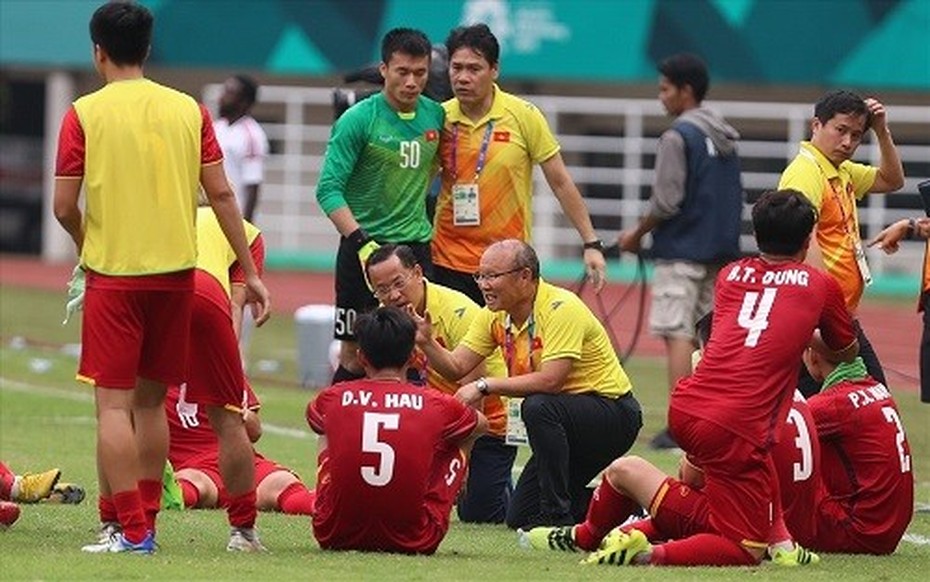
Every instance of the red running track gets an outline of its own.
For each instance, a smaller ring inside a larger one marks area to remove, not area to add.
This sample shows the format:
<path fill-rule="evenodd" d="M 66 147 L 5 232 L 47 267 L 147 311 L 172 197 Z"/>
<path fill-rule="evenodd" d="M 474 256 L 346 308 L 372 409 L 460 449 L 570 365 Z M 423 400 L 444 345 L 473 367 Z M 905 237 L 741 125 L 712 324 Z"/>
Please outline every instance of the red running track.
<path fill-rule="evenodd" d="M 919 341 L 921 330 L 920 316 L 916 311 L 916 289 L 914 303 L 866 300 L 860 308 L 860 319 L 879 355 L 892 388 L 899 389 L 917 390 Z M 296 308 L 311 303 L 332 303 L 334 298 L 333 280 L 330 274 L 284 271 L 269 271 L 264 278 L 272 294 L 273 310 L 278 316 L 291 317 Z M 7 285 L 61 291 L 63 299 L 73 265 L 44 262 L 37 258 L 12 255 L 0 255 L 0 285 Z M 638 315 L 638 298 L 635 292 L 630 294 L 608 323 L 624 350 L 629 345 Z M 663 350 L 661 342 L 650 336 L 645 328 L 637 344 L 635 355 L 662 356 Z M 608 285 L 602 294 L 602 302 L 609 312 L 627 289 L 623 284 Z M 582 296 L 598 315 L 604 318 L 591 291 L 585 291 Z"/>

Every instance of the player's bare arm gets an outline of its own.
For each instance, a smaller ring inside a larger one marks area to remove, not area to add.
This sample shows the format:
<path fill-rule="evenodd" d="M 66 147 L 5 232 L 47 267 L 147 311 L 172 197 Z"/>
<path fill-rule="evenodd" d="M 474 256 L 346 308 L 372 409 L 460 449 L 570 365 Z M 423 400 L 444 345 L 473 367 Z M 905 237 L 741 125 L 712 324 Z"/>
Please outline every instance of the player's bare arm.
<path fill-rule="evenodd" d="M 79 178 L 63 177 L 65 178 L 56 178 L 54 186 L 54 200 L 53 205 L 55 217 L 75 243 L 77 254 L 80 255 L 83 247 L 84 235 L 82 214 L 78 202 L 83 180 Z"/>
<path fill-rule="evenodd" d="M 202 166 L 200 180 L 220 225 L 245 274 L 247 294 L 247 302 L 252 305 L 252 313 L 257 326 L 262 325 L 270 316 L 271 301 L 270 294 L 258 275 L 258 271 L 252 258 L 237 202 L 224 172 L 222 164 L 215 163 Z"/>

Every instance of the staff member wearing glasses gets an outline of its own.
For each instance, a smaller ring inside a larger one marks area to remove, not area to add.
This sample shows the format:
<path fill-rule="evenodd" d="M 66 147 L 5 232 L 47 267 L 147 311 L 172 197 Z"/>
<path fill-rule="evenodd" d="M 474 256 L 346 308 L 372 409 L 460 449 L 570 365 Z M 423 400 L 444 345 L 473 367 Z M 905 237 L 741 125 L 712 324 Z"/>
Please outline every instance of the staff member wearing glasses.
<path fill-rule="evenodd" d="M 611 460 L 629 451 L 642 425 L 641 408 L 632 393 L 632 386 L 617 357 L 601 323 L 574 293 L 540 280 L 539 261 L 533 248 L 520 240 L 510 239 L 491 244 L 482 255 L 475 278 L 487 305 L 477 313 L 462 341 L 450 352 L 433 337 L 430 310 L 418 319 L 417 343 L 429 360 L 430 366 L 452 381 L 462 378 L 486 357 L 501 349 L 508 372 L 507 378 L 480 378 L 462 385 L 455 397 L 475 407 L 487 396 L 524 397 L 521 414 L 532 451 L 516 486 L 505 523 L 512 528 L 525 528 L 543 524 L 570 524 L 584 516 L 590 495 L 587 485 Z"/>
<path fill-rule="evenodd" d="M 481 308 L 463 293 L 428 281 L 414 251 L 406 245 L 386 244 L 375 250 L 366 262 L 366 274 L 376 296 L 383 305 L 396 307 L 420 315 L 430 312 L 432 336 L 442 345 L 452 349 L 459 344 Z M 505 443 L 507 420 L 504 404 L 499 396 L 490 396 L 483 399 L 480 410 L 488 420 L 488 433 L 475 440 L 470 456 L 468 477 L 457 503 L 459 521 L 475 523 L 502 523 L 505 519 L 513 491 L 512 468 L 517 452 L 516 447 Z M 416 384 L 423 384 L 449 395 L 455 395 L 461 382 L 449 381 L 431 367 L 422 351 L 416 349 L 409 363 L 408 380 Z M 498 349 L 486 361 L 482 360 L 460 380 L 466 382 L 486 376 L 506 376 L 503 360 Z"/>

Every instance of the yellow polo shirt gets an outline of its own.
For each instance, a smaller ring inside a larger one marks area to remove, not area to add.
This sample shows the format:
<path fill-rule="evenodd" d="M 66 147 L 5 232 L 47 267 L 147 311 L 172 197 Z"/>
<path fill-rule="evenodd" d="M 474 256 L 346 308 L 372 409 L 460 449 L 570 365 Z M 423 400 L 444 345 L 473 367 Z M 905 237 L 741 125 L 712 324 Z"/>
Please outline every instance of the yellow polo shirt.
<path fill-rule="evenodd" d="M 454 98 L 444 103 L 445 121 L 440 144 L 440 156 L 442 168 L 440 193 L 437 201 L 432 249 L 434 263 L 446 268 L 463 272 L 475 272 L 484 249 L 495 241 L 512 238 L 529 241 L 531 236 L 533 166 L 551 158 L 560 148 L 544 116 L 532 103 L 505 92 L 495 85 L 493 103 L 488 113 L 475 123 L 462 113 L 458 100 Z M 480 224 L 473 226 L 456 226 L 454 222 L 452 193 L 453 184 L 478 183 Z M 487 143 L 486 162 L 476 180 L 475 176 L 482 144 L 486 139 Z"/>
<path fill-rule="evenodd" d="M 816 227 L 816 240 L 822 251 L 826 270 L 839 282 L 848 310 L 855 312 L 864 290 L 864 285 L 855 257 L 854 245 L 860 241 L 858 218 L 855 203 L 864 197 L 874 183 L 878 168 L 846 160 L 838 168 L 809 141 L 801 141 L 799 153 L 782 174 L 778 188 L 797 190 L 806 196 L 818 210 L 819 218 Z"/>
<path fill-rule="evenodd" d="M 567 393 L 581 393 L 594 392 L 606 397 L 617 398 L 631 391 L 632 385 L 620 363 L 603 326 L 581 299 L 570 291 L 547 283 L 540 279 L 531 317 L 519 327 L 511 324 L 509 317 L 505 311 L 492 312 L 485 306 L 476 315 L 461 343 L 474 352 L 486 356 L 500 347 L 510 376 L 517 376 L 540 370 L 543 362 L 564 358 L 573 360 L 572 367 L 561 391 Z"/>

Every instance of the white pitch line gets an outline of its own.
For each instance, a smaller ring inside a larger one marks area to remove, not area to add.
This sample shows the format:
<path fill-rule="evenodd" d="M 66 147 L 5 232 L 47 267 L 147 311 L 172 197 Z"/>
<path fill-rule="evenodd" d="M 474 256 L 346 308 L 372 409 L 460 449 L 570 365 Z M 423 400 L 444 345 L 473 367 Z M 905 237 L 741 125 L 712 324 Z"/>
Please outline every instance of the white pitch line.
<path fill-rule="evenodd" d="M 55 398 L 81 402 L 93 403 L 94 399 L 92 394 L 34 384 L 26 383 L 0 377 L 0 390 L 12 392 L 35 394 Z M 262 421 L 263 432 L 286 437 L 300 439 L 306 439 L 317 434 L 304 430 L 280 426 Z M 94 417 L 56 417 L 56 422 L 61 423 L 68 422 L 82 424 L 86 423 L 91 424 L 95 422 Z"/>
<path fill-rule="evenodd" d="M 901 540 L 917 545 L 930 545 L 930 538 L 922 535 L 918 534 L 905 533 Z"/>
<path fill-rule="evenodd" d="M 13 392 L 28 393 L 33 394 L 37 393 L 44 396 L 81 402 L 93 403 L 94 399 L 92 394 L 87 392 L 78 392 L 71 390 L 62 389 L 46 386 L 21 382 L 0 377 L 0 389 Z"/>

